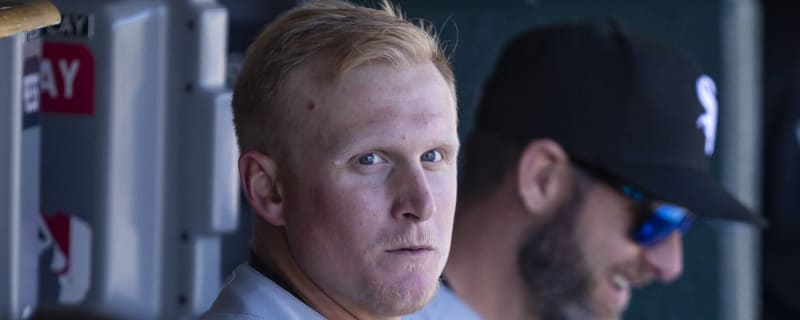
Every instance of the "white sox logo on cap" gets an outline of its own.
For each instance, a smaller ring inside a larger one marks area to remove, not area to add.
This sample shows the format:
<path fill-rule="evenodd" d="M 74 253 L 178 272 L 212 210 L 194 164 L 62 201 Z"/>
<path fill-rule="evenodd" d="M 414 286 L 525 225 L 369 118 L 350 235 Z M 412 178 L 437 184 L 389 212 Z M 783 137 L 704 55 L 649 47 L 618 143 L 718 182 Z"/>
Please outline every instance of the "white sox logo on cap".
<path fill-rule="evenodd" d="M 715 145 L 715 138 L 718 114 L 718 105 L 716 97 L 716 86 L 713 80 L 708 75 L 701 75 L 696 82 L 696 90 L 699 101 L 706 111 L 699 116 L 696 122 L 697 128 L 703 130 L 705 137 L 705 155 L 710 156 L 713 154 Z"/>

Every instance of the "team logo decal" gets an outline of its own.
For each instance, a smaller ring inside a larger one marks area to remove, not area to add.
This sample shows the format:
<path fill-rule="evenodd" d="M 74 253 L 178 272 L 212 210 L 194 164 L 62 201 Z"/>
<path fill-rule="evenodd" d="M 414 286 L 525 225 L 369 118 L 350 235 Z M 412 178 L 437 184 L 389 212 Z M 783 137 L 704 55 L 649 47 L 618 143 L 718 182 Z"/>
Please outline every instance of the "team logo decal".
<path fill-rule="evenodd" d="M 708 75 L 701 75 L 696 82 L 696 90 L 699 101 L 705 110 L 697 119 L 696 122 L 697 128 L 703 131 L 705 138 L 705 152 L 707 156 L 711 156 L 713 154 L 715 146 L 715 139 L 718 115 L 718 105 L 716 97 L 716 86 L 713 80 Z"/>

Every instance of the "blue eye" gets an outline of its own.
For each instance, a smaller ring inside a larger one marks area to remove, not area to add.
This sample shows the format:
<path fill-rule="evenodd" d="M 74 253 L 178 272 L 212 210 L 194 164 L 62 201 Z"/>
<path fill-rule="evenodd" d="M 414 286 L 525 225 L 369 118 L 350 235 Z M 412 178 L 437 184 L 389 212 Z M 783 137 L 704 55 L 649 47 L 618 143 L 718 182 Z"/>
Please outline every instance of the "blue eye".
<path fill-rule="evenodd" d="M 442 160 L 442 153 L 436 150 L 430 150 L 426 152 L 420 157 L 422 161 L 433 162 L 437 162 Z"/>
<path fill-rule="evenodd" d="M 381 163 L 384 163 L 385 161 L 382 157 L 375 153 L 367 153 L 357 158 L 357 163 L 361 165 L 373 165 Z"/>

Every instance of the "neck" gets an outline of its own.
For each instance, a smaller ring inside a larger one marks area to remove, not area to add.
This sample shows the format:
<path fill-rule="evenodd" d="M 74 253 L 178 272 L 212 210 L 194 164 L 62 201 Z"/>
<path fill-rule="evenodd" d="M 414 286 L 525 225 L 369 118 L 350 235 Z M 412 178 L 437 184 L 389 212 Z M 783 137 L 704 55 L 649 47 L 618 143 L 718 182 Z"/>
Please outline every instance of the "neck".
<path fill-rule="evenodd" d="M 338 303 L 317 285 L 308 276 L 299 266 L 290 251 L 284 229 L 279 227 L 269 226 L 261 226 L 260 230 L 254 233 L 253 250 L 258 258 L 286 280 L 291 287 L 304 303 L 328 319 L 364 319 L 367 317 L 358 317 Z"/>
<path fill-rule="evenodd" d="M 480 314 L 482 318 L 489 320 L 502 319 L 536 319 L 531 316 L 529 293 L 519 271 L 518 260 L 518 249 L 525 236 L 525 224 L 519 216 L 512 216 L 515 210 L 508 206 L 508 199 L 486 200 L 456 213 L 457 219 L 454 229 L 453 242 L 447 266 L 444 273 L 450 285 L 456 294 Z"/>

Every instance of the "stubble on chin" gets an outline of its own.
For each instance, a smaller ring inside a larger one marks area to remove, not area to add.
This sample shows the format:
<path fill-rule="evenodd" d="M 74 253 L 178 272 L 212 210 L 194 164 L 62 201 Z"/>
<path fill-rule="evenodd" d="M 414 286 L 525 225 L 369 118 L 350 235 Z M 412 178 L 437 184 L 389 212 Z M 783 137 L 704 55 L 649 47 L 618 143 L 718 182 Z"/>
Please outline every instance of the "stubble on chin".
<path fill-rule="evenodd" d="M 421 309 L 432 300 L 439 286 L 438 276 L 426 284 L 387 283 L 376 280 L 371 283 L 371 290 L 367 290 L 361 298 L 365 305 L 369 306 L 374 310 L 376 314 L 388 317 L 395 317 L 410 314 Z M 423 269 L 419 266 L 412 269 Z"/>

